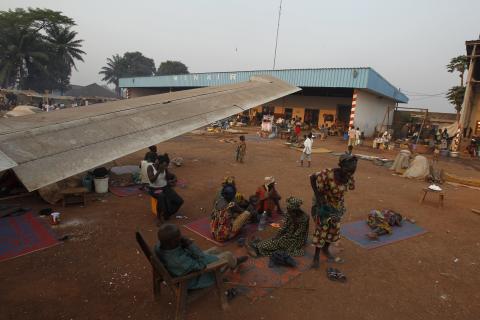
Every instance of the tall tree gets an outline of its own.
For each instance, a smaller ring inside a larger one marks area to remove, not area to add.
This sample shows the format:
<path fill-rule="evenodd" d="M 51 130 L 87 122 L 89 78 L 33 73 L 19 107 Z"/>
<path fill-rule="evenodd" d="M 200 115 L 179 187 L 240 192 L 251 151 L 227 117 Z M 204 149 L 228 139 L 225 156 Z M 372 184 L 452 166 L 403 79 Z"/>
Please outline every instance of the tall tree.
<path fill-rule="evenodd" d="M 185 74 L 190 74 L 186 65 L 179 61 L 172 61 L 168 60 L 166 61 L 161 63 L 157 70 L 156 75 L 166 75 Z"/>
<path fill-rule="evenodd" d="M 448 72 L 452 73 L 457 72 L 459 73 L 460 81 L 460 86 L 454 86 L 447 91 L 446 97 L 450 103 L 454 105 L 457 113 L 457 121 L 459 121 L 463 102 L 466 89 L 464 85 L 464 74 L 468 67 L 469 61 L 466 55 L 461 55 L 451 59 L 450 62 L 446 67 Z"/>
<path fill-rule="evenodd" d="M 83 40 L 77 39 L 76 40 L 77 32 L 70 29 L 70 27 L 65 27 L 54 25 L 47 29 L 47 41 L 51 49 L 49 68 L 54 76 L 54 79 L 56 83 L 56 87 L 61 90 L 62 94 L 68 87 L 72 68 L 77 70 L 75 62 L 76 60 L 84 62 L 82 55 L 86 53 L 80 49 Z"/>
<path fill-rule="evenodd" d="M 460 86 L 464 87 L 464 74 L 468 67 L 468 60 L 467 56 L 463 55 L 459 56 L 458 56 L 451 59 L 449 64 L 446 67 L 448 72 L 452 73 L 455 72 L 459 72 L 460 82 Z"/>
<path fill-rule="evenodd" d="M 102 68 L 99 74 L 103 75 L 102 81 L 104 81 L 110 84 L 115 84 L 115 92 L 120 96 L 119 79 L 122 77 L 126 76 L 126 67 L 125 60 L 120 55 L 116 54 L 111 57 L 112 58 L 107 58 L 107 65 Z"/>
<path fill-rule="evenodd" d="M 107 65 L 102 68 L 99 74 L 103 75 L 102 81 L 106 81 L 109 85 L 111 83 L 115 85 L 115 92 L 120 96 L 119 79 L 123 77 L 152 76 L 155 72 L 155 67 L 154 60 L 145 56 L 139 52 L 127 52 L 122 56 L 116 54 L 111 57 L 113 58 L 107 58 Z"/>
<path fill-rule="evenodd" d="M 0 11 L 0 85 L 6 87 L 28 88 L 39 89 L 44 88 L 53 89 L 60 88 L 69 83 L 71 68 L 75 66 L 74 60 L 84 61 L 81 56 L 84 52 L 80 49 L 81 40 L 75 40 L 76 33 L 70 30 L 71 26 L 75 25 L 74 21 L 60 12 L 47 9 L 35 9 L 29 8 L 4 11 Z M 53 42 L 59 35 L 65 36 L 68 41 L 61 46 L 61 40 Z M 64 64 L 59 64 L 57 58 L 68 61 L 68 55 L 72 60 Z M 56 30 L 60 31 L 57 35 L 53 34 Z"/>
<path fill-rule="evenodd" d="M 457 113 L 457 117 L 459 115 L 461 111 L 465 93 L 466 88 L 463 86 L 454 86 L 447 91 L 446 97 L 450 103 L 454 105 Z"/>
<path fill-rule="evenodd" d="M 150 76 L 154 75 L 155 71 L 155 67 L 154 60 L 150 58 L 145 57 L 142 53 L 138 52 L 126 52 L 123 57 L 126 69 L 126 73 L 124 76 L 130 77 L 143 76 Z"/>

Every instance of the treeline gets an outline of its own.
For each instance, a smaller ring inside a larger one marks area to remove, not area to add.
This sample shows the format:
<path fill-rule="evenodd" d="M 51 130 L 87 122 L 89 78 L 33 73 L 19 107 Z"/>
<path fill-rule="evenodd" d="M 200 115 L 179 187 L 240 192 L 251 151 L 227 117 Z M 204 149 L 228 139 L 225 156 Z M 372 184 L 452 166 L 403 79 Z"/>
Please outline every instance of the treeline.
<path fill-rule="evenodd" d="M 102 80 L 110 84 L 114 84 L 117 94 L 119 94 L 119 79 L 125 77 L 146 76 L 161 75 L 184 74 L 188 74 L 189 72 L 187 66 L 178 61 L 166 61 L 161 63 L 157 70 L 153 59 L 145 57 L 141 52 L 127 52 L 122 56 L 117 54 L 112 56 L 111 58 L 107 58 L 107 65 L 103 67 L 99 73 L 104 76 Z"/>
<path fill-rule="evenodd" d="M 69 89 L 72 69 L 76 69 L 76 61 L 83 61 L 85 53 L 82 49 L 83 40 L 77 38 L 78 34 L 71 28 L 76 25 L 74 20 L 60 12 L 47 9 L 32 8 L 24 9 L 18 8 L 14 10 L 0 11 L 0 88 L 30 89 L 40 92 L 47 90 L 58 90 L 63 92 Z M 115 85 L 117 94 L 119 94 L 118 79 L 124 77 L 181 74 L 189 73 L 188 69 L 181 61 L 164 61 L 156 68 L 153 59 L 145 57 L 141 52 L 126 52 L 121 56 L 117 54 L 107 59 L 107 63 L 99 73 L 103 76 L 102 80 Z"/>
<path fill-rule="evenodd" d="M 75 24 L 74 20 L 59 12 L 47 9 L 35 9 L 29 8 L 4 11 L 0 11 L 0 85 L 7 88 L 28 89 L 39 91 L 57 89 L 63 91 L 69 87 L 72 68 L 76 68 L 75 61 L 82 61 L 85 54 L 81 49 L 83 40 L 77 39 L 77 33 L 71 29 Z"/>

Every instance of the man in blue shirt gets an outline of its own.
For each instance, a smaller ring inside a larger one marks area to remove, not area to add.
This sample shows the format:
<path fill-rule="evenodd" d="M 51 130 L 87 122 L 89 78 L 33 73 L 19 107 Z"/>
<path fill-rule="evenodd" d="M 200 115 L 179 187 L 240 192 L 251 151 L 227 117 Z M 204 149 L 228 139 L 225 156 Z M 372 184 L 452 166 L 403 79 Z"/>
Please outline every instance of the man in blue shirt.
<path fill-rule="evenodd" d="M 192 240 L 182 237 L 180 230 L 175 224 L 164 224 L 159 228 L 158 235 L 159 242 L 155 245 L 155 253 L 173 277 L 177 277 L 186 275 L 190 273 L 203 270 L 209 264 L 219 260 L 224 260 L 228 262 L 228 266 L 233 269 L 248 259 L 246 256 L 236 257 L 230 252 L 222 252 L 215 247 L 205 251 L 203 251 L 194 244 Z M 188 281 L 188 290 L 204 288 L 214 285 L 215 281 L 215 277 L 213 273 L 206 273 Z"/>

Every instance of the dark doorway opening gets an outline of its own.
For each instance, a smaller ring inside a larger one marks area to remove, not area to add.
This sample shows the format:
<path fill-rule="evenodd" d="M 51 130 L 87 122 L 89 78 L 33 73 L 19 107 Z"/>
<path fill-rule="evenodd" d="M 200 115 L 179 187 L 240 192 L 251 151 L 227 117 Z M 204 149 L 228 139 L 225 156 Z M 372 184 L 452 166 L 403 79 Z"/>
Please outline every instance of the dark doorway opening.
<path fill-rule="evenodd" d="M 317 109 L 305 109 L 304 118 L 304 122 L 308 124 L 312 127 L 318 127 L 319 117 L 319 110 Z"/>
<path fill-rule="evenodd" d="M 350 120 L 351 106 L 349 105 L 338 105 L 337 108 L 337 127 L 345 129 L 348 128 L 348 127 Z"/>

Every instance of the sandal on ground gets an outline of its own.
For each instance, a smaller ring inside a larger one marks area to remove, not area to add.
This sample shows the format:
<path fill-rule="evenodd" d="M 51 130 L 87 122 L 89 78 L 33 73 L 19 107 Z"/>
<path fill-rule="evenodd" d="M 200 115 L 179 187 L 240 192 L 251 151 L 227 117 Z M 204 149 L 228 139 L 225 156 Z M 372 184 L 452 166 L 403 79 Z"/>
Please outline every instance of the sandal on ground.
<path fill-rule="evenodd" d="M 337 281 L 341 282 L 345 282 L 347 281 L 347 277 L 338 269 L 334 269 L 334 273 L 335 271 Z"/>
<path fill-rule="evenodd" d="M 329 268 L 328 267 L 326 271 L 327 273 L 327 278 L 332 281 L 336 281 L 337 279 L 337 275 L 334 269 L 330 267 Z"/>

